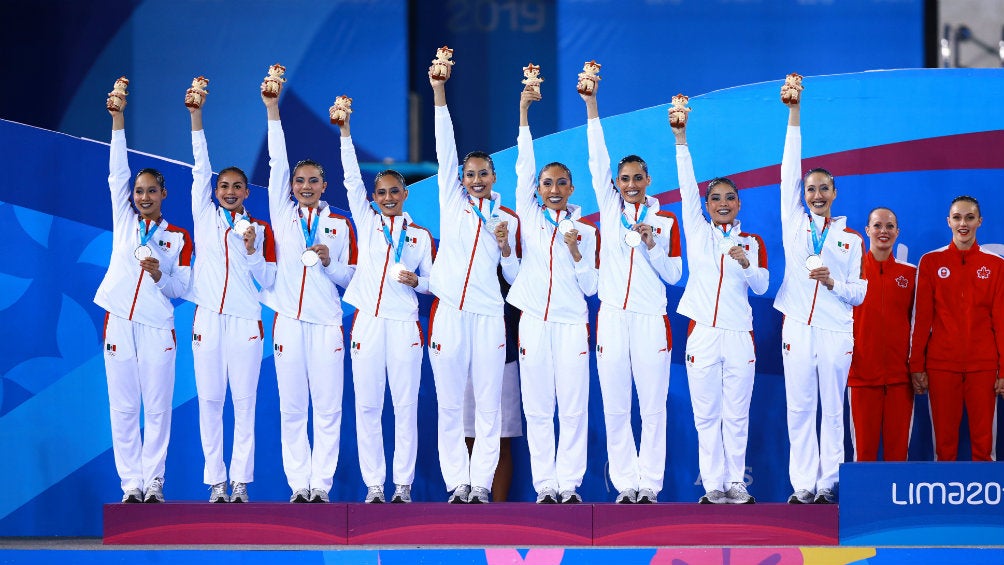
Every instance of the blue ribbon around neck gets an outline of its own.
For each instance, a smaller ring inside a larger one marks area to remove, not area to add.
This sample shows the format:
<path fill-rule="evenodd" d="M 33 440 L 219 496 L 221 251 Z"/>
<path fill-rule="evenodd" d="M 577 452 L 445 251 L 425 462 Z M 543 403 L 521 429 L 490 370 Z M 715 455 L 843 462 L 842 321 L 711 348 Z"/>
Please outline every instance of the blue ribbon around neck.
<path fill-rule="evenodd" d="M 390 248 L 394 248 L 393 240 L 391 231 L 384 220 L 384 217 L 378 205 L 374 202 L 370 202 L 371 207 L 380 217 L 382 227 L 385 240 Z M 394 252 L 395 254 L 395 263 L 399 263 L 403 252 L 403 248 L 406 238 L 407 222 L 402 215 L 402 227 L 398 242 Z"/>

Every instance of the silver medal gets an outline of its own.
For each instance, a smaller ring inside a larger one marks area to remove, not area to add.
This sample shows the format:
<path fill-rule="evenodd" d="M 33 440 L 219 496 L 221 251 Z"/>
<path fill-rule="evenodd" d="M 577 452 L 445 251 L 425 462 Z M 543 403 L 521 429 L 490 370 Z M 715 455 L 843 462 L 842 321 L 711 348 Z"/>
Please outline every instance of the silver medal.
<path fill-rule="evenodd" d="M 234 225 L 233 230 L 237 235 L 243 237 L 243 236 L 251 225 L 251 222 L 243 218 L 236 221 Z"/>
<path fill-rule="evenodd" d="M 301 257 L 301 261 L 305 266 L 310 267 L 315 265 L 319 262 L 320 258 L 316 251 L 311 249 L 307 249 L 302 253 Z"/>
<path fill-rule="evenodd" d="M 558 232 L 563 235 L 571 231 L 575 228 L 573 220 L 568 219 L 564 219 L 559 222 L 557 226 Z"/>
<path fill-rule="evenodd" d="M 821 258 L 819 254 L 813 254 L 808 256 L 805 260 L 805 267 L 811 271 L 819 268 L 824 266 L 823 260 Z"/>
<path fill-rule="evenodd" d="M 491 233 L 495 234 L 494 233 L 496 229 L 501 223 L 499 216 L 493 215 L 488 218 L 485 222 L 486 229 Z"/>
<path fill-rule="evenodd" d="M 401 273 L 407 270 L 405 265 L 401 263 L 394 263 L 389 269 L 389 274 L 392 280 L 398 281 Z"/>
<path fill-rule="evenodd" d="M 630 247 L 636 247 L 640 245 L 642 241 L 642 237 L 640 233 L 632 230 L 625 233 L 624 238 L 624 242 Z"/>
<path fill-rule="evenodd" d="M 720 250 L 723 255 L 728 255 L 730 251 L 736 244 L 733 240 L 727 238 L 720 241 Z"/>
<path fill-rule="evenodd" d="M 134 256 L 136 259 L 141 261 L 148 258 L 152 257 L 152 249 L 147 245 L 144 244 L 137 247 L 134 251 Z"/>

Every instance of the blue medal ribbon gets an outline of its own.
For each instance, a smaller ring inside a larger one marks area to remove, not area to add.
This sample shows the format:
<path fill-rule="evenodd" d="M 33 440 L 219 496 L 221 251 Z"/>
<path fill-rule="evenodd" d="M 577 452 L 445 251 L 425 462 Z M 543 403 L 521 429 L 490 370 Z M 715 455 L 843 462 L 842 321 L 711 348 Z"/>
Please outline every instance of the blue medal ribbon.
<path fill-rule="evenodd" d="M 390 248 L 394 248 L 391 230 L 388 227 L 378 205 L 374 202 L 370 202 L 371 207 L 380 217 L 382 227 L 385 240 Z M 402 215 L 402 227 L 398 242 L 394 252 L 395 263 L 399 263 L 403 252 L 403 248 L 406 238 L 407 222 Z"/>
<path fill-rule="evenodd" d="M 488 221 L 479 208 L 468 195 L 468 200 L 472 208 L 477 215 L 485 226 L 487 227 Z M 494 211 L 495 201 L 489 198 L 490 205 L 489 208 L 489 216 L 495 217 Z"/>
<path fill-rule="evenodd" d="M 306 248 L 308 248 L 312 246 L 318 230 L 319 223 L 319 213 L 316 217 L 312 227 L 308 227 L 308 222 L 303 216 L 302 209 L 298 209 L 300 217 L 300 221 L 305 240 Z"/>
<path fill-rule="evenodd" d="M 637 220 L 632 224 L 628 222 L 624 214 L 622 212 L 621 219 L 621 223 L 626 229 L 631 230 L 638 224 L 642 222 L 645 218 L 648 212 L 649 208 L 647 205 L 643 205 L 642 210 Z"/>
<path fill-rule="evenodd" d="M 561 211 L 560 210 L 555 213 L 556 218 L 553 220 L 547 210 L 550 210 L 545 208 L 544 212 L 544 216 L 546 220 L 556 228 L 559 226 L 560 220 L 560 215 Z M 564 219 L 569 219 L 570 213 L 566 212 L 566 218 Z"/>
<path fill-rule="evenodd" d="M 231 229 L 231 230 L 235 230 L 235 218 L 231 216 L 236 214 L 228 210 L 224 209 L 223 212 L 225 218 Z M 242 214 L 238 218 L 248 220 L 248 217 Z"/>
<path fill-rule="evenodd" d="M 830 218 L 825 218 L 824 227 L 821 234 L 817 234 L 815 223 L 810 213 L 809 219 L 810 219 L 811 232 L 814 250 L 814 254 L 819 255 L 821 254 L 825 240 L 827 236 L 830 225 Z"/>
<path fill-rule="evenodd" d="M 149 220 L 139 219 L 140 245 L 142 246 L 147 245 L 152 236 L 160 226 L 157 222 L 152 222 L 152 228 Z"/>

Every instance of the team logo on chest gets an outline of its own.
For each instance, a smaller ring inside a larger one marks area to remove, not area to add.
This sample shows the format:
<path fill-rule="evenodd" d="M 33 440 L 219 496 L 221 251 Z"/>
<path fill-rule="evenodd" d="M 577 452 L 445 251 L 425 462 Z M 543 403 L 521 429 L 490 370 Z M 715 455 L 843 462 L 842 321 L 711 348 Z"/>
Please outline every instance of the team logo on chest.
<path fill-rule="evenodd" d="M 848 242 L 842 241 L 838 241 L 837 246 L 840 251 L 844 253 L 848 253 L 852 245 Z"/>
<path fill-rule="evenodd" d="M 977 271 L 977 277 L 981 279 L 988 279 L 991 273 L 990 269 L 984 265 L 979 269 Z"/>
<path fill-rule="evenodd" d="M 159 240 L 158 242 L 158 246 L 163 250 L 169 250 L 171 247 L 171 241 Z"/>
<path fill-rule="evenodd" d="M 905 277 L 902 274 L 895 279 L 896 284 L 901 288 L 908 288 L 909 284 L 909 280 Z"/>
<path fill-rule="evenodd" d="M 786 356 L 790 353 L 791 349 L 791 344 L 789 343 L 783 342 L 782 345 L 782 354 Z"/>
<path fill-rule="evenodd" d="M 949 268 L 943 266 L 938 269 L 937 274 L 939 278 L 946 279 L 950 276 L 951 273 Z"/>
<path fill-rule="evenodd" d="M 331 238 L 335 238 L 337 235 L 337 229 L 333 227 L 324 227 L 322 231 L 325 236 Z"/>
<path fill-rule="evenodd" d="M 116 356 L 117 351 L 117 347 L 116 344 L 106 343 L 106 355 L 112 357 Z"/>
<path fill-rule="evenodd" d="M 202 335 L 197 333 L 193 333 L 192 342 L 193 347 L 197 347 L 201 346 Z"/>

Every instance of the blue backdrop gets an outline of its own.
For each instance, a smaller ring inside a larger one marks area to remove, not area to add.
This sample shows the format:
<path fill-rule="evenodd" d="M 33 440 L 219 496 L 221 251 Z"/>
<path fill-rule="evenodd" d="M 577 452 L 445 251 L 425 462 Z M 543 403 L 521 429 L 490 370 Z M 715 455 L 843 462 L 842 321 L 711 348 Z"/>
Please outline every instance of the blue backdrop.
<path fill-rule="evenodd" d="M 0 376 L 0 445 L 6 461 L 0 469 L 0 531 L 7 535 L 101 535 L 100 506 L 121 496 L 111 454 L 107 397 L 100 346 L 102 311 L 90 302 L 107 264 L 111 242 L 107 185 L 107 148 L 104 144 L 0 120 L 0 138 L 5 149 L 0 175 L 0 239 L 5 243 L 0 272 Z M 995 93 L 1004 92 L 1004 73 L 997 70 L 930 70 L 877 72 L 807 78 L 802 116 L 805 166 L 826 166 L 838 175 L 837 213 L 847 215 L 850 225 L 863 229 L 866 211 L 878 204 L 890 205 L 901 217 L 901 237 L 911 260 L 951 239 L 945 220 L 949 199 L 966 192 L 982 200 L 985 221 L 978 238 L 985 244 L 1004 242 L 1004 225 L 997 216 L 1002 205 L 999 188 L 1004 182 L 1004 114 Z M 779 341 L 780 315 L 770 306 L 783 271 L 778 212 L 779 164 L 787 112 L 778 101 L 779 80 L 693 96 L 689 140 L 699 181 L 730 174 L 742 188 L 744 226 L 762 235 L 767 244 L 772 283 L 766 296 L 753 299 L 758 360 L 752 404 L 747 475 L 753 492 L 761 501 L 782 501 L 791 490 L 787 482 L 787 441 Z M 663 105 L 603 119 L 612 158 L 636 152 L 648 159 L 655 193 L 667 209 L 679 212 L 673 144 Z M 667 469 L 663 501 L 695 501 L 699 495 L 696 442 L 683 359 L 686 320 L 671 311 L 675 344 L 670 388 Z M 170 500 L 205 499 L 190 347 L 179 347 L 166 491 Z M 282 501 L 289 497 L 279 458 L 279 422 L 274 365 L 264 360 L 258 395 L 256 479 L 250 488 L 253 501 Z M 445 493 L 436 455 L 434 389 L 426 362 L 420 391 L 419 462 L 414 493 L 417 500 L 442 500 Z M 589 186 L 583 126 L 536 140 L 539 162 L 558 160 L 570 165 L 579 188 L 572 200 L 590 214 L 597 210 Z M 595 370 L 591 381 L 589 463 L 582 493 L 587 502 L 613 499 L 605 471 L 605 439 Z M 163 169 L 170 191 L 164 214 L 172 222 L 188 227 L 190 171 L 181 163 L 134 153 L 129 158 L 133 170 L 152 165 Z M 342 451 L 332 499 L 360 500 L 364 493 L 356 458 L 351 386 L 345 386 Z M 439 226 L 434 179 L 412 185 L 408 208 L 417 221 L 434 230 Z M 923 460 L 932 458 L 926 403 L 919 401 L 910 458 Z M 525 443 L 517 442 L 513 500 L 532 500 Z M 512 203 L 515 151 L 511 148 L 494 155 L 505 202 Z M 599 95 L 601 115 L 608 116 L 616 84 L 612 79 L 602 83 Z M 181 336 L 191 324 L 193 305 L 179 302 L 176 323 Z M 336 161 L 337 144 L 319 141 L 315 153 Z M 254 186 L 249 206 L 260 212 L 266 207 L 262 188 Z M 531 122 L 555 109 L 546 100 L 531 109 Z M 265 137 L 264 115 L 247 126 L 257 140 Z M 667 289 L 673 311 L 685 282 Z M 337 177 L 330 177 L 329 194 L 341 192 Z M 209 128 L 211 151 L 221 144 Z"/>

